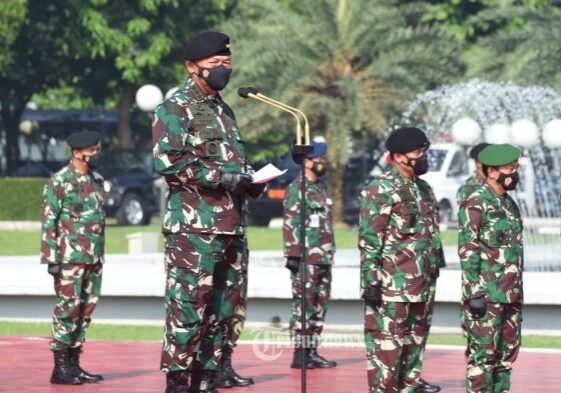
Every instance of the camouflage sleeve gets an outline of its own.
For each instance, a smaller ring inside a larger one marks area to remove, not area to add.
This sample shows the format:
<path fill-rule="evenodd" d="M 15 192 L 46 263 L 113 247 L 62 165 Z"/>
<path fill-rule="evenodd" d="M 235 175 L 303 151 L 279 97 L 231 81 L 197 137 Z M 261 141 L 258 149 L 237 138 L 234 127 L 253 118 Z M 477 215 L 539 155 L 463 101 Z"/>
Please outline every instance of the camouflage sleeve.
<path fill-rule="evenodd" d="M 480 206 L 482 205 L 473 199 L 469 199 L 460 206 L 458 217 L 459 232 L 458 245 L 459 256 L 462 272 L 462 283 L 464 300 L 479 297 L 485 295 L 484 284 L 480 272 L 480 258 L 479 235 L 483 221 L 482 212 Z"/>
<path fill-rule="evenodd" d="M 434 239 L 433 239 L 435 251 L 434 255 L 437 260 L 435 262 L 435 266 L 438 268 L 442 268 L 446 266 L 444 254 L 442 241 L 442 237 L 440 231 L 440 212 L 439 205 L 433 190 L 429 185 L 429 189 L 431 200 L 431 202 L 434 207 L 435 215 L 435 228 Z"/>
<path fill-rule="evenodd" d="M 47 183 L 44 189 L 43 197 L 42 216 L 41 243 L 41 263 L 47 263 L 51 264 L 56 263 L 61 263 L 58 257 L 57 238 L 57 224 L 62 207 L 62 202 L 64 194 L 64 189 L 60 184 L 55 182 L 51 179 Z"/>
<path fill-rule="evenodd" d="M 299 182 L 293 181 L 287 188 L 287 193 L 283 202 L 283 230 L 284 252 L 285 257 L 300 257 L 300 221 L 300 193 Z"/>
<path fill-rule="evenodd" d="M 181 108 L 177 104 L 170 103 L 159 106 L 156 111 L 153 126 L 153 153 L 155 170 L 168 180 L 192 184 L 203 187 L 217 188 L 220 180 L 220 170 L 207 167 L 196 155 L 196 144 L 194 138 L 185 126 L 185 116 L 181 114 Z"/>
<path fill-rule="evenodd" d="M 378 186 L 372 185 L 363 190 L 359 198 L 360 213 L 359 214 L 359 248 L 361 255 L 361 288 L 365 288 L 370 281 L 376 281 L 380 280 L 381 261 L 382 251 L 384 246 L 386 227 L 388 223 L 391 212 L 393 202 L 390 194 Z"/>

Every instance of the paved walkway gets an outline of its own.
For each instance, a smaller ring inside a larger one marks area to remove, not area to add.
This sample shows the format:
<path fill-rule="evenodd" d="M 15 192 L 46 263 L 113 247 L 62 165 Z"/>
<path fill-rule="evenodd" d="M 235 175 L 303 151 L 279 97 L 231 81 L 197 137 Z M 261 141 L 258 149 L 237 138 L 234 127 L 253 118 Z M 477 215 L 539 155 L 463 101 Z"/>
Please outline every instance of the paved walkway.
<path fill-rule="evenodd" d="M 87 343 L 81 364 L 89 371 L 102 373 L 107 379 L 98 385 L 65 386 L 48 384 L 52 367 L 52 356 L 48 348 L 48 339 L 43 337 L 0 337 L 0 392 L 29 392 L 44 393 L 48 392 L 113 393 L 164 392 L 164 379 L 159 370 L 160 342 L 127 342 L 93 341 Z M 223 390 L 231 393 L 274 392 L 300 392 L 300 372 L 288 368 L 291 357 L 291 349 L 281 346 L 241 344 L 236 351 L 234 362 L 241 375 L 254 377 L 257 383 L 253 387 Z M 323 348 L 320 352 L 325 356 L 336 360 L 340 363 L 336 369 L 308 370 L 308 393 L 333 393 L 366 392 L 365 364 L 364 349 L 359 347 L 343 347 L 339 348 Z M 522 351 L 515 365 L 511 392 L 550 392 L 559 391 L 561 351 Z M 423 375 L 426 379 L 443 387 L 443 392 L 463 392 L 465 367 L 461 348 L 428 348 L 425 358 Z"/>

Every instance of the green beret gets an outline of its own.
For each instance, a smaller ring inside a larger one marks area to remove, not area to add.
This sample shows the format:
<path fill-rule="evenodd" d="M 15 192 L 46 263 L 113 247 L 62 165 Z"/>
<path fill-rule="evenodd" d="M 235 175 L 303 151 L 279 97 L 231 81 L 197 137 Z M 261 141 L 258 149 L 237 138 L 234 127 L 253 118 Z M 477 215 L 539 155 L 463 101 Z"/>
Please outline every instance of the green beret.
<path fill-rule="evenodd" d="M 385 145 L 388 151 L 392 153 L 405 153 L 413 151 L 422 147 L 425 147 L 429 145 L 428 139 L 425 133 L 418 128 L 412 127 L 404 127 L 392 131 L 386 140 Z"/>
<path fill-rule="evenodd" d="M 80 131 L 82 132 L 77 132 L 70 135 L 66 140 L 69 146 L 73 149 L 79 149 L 89 147 L 96 145 L 100 142 L 101 138 L 101 134 L 97 132 L 91 131 Z"/>
<path fill-rule="evenodd" d="M 228 35 L 218 32 L 207 31 L 199 34 L 192 39 L 185 47 L 183 51 L 183 57 L 185 61 L 190 60 L 192 61 L 219 55 L 229 56 L 231 55 L 230 46 L 230 39 Z"/>
<path fill-rule="evenodd" d="M 478 161 L 485 165 L 489 166 L 496 167 L 507 165 L 518 160 L 521 154 L 520 150 L 514 146 L 509 144 L 494 144 L 488 146 L 481 151 L 478 156 Z"/>

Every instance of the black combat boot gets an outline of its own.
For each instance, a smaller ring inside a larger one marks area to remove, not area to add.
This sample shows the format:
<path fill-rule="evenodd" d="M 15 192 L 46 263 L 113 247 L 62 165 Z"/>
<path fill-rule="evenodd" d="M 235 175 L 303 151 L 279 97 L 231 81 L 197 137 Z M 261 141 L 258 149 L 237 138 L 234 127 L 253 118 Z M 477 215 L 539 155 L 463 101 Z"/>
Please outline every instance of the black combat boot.
<path fill-rule="evenodd" d="M 191 382 L 191 386 L 188 393 L 217 393 L 219 392 L 215 389 L 214 382 L 216 378 L 216 372 L 207 370 L 194 370 L 192 374 Z"/>
<path fill-rule="evenodd" d="M 81 347 L 76 348 L 71 348 L 68 350 L 69 356 L 69 364 L 73 367 L 74 371 L 78 376 L 82 382 L 87 383 L 96 383 L 101 381 L 104 379 L 102 375 L 96 374 L 92 374 L 88 372 L 81 368 L 80 363 Z"/>
<path fill-rule="evenodd" d="M 316 368 L 329 368 L 336 367 L 338 362 L 325 359 L 325 358 L 318 354 L 317 349 L 318 348 L 311 348 L 310 351 L 310 358 Z"/>
<path fill-rule="evenodd" d="M 435 385 L 431 384 L 424 380 L 424 379 L 420 378 L 419 382 L 416 389 L 416 392 L 421 393 L 436 393 L 440 391 L 441 390 L 440 386 Z"/>
<path fill-rule="evenodd" d="M 230 347 L 225 347 L 222 351 L 222 358 L 221 358 L 219 371 L 214 385 L 218 388 L 228 388 L 234 386 L 243 387 L 255 384 L 253 378 L 244 378 L 239 375 L 235 371 L 232 366 L 232 357 L 233 349 Z"/>
<path fill-rule="evenodd" d="M 189 373 L 186 371 L 171 371 L 166 374 L 166 388 L 165 393 L 189 393 L 189 382 L 188 384 Z"/>
<path fill-rule="evenodd" d="M 314 363 L 310 356 L 310 349 L 304 349 L 300 347 L 296 347 L 294 352 L 293 359 L 291 366 L 291 368 L 300 369 L 302 368 L 302 352 L 305 351 L 306 355 L 306 369 L 314 369 L 315 367 Z"/>
<path fill-rule="evenodd" d="M 54 362 L 55 364 L 50 381 L 53 384 L 78 385 L 83 383 L 79 377 L 77 371 L 70 365 L 68 356 L 68 350 L 61 350 L 53 352 L 54 356 Z"/>

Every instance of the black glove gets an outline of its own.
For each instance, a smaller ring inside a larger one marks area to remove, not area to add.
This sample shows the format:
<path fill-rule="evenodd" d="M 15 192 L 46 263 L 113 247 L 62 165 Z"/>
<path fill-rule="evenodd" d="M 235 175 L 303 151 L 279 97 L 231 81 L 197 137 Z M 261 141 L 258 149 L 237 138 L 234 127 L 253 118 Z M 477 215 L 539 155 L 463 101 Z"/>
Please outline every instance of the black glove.
<path fill-rule="evenodd" d="M 371 281 L 368 285 L 364 290 L 362 294 L 362 299 L 371 305 L 375 306 L 379 306 L 382 302 L 382 289 L 380 281 Z"/>
<path fill-rule="evenodd" d="M 293 273 L 296 274 L 298 273 L 300 264 L 300 258 L 294 257 L 288 257 L 287 260 L 285 267 Z"/>
<path fill-rule="evenodd" d="M 264 191 L 266 187 L 266 183 L 251 183 L 251 184 L 248 189 L 247 192 L 252 198 L 256 198 L 260 196 Z"/>
<path fill-rule="evenodd" d="M 469 311 L 475 316 L 479 318 L 483 317 L 487 309 L 485 298 L 484 296 L 480 296 L 480 297 L 469 299 L 468 304 Z"/>
<path fill-rule="evenodd" d="M 59 276 L 61 273 L 61 265 L 59 264 L 49 263 L 48 266 L 48 273 L 54 277 Z"/>
<path fill-rule="evenodd" d="M 235 194 L 240 195 L 244 194 L 249 186 L 252 184 L 252 178 L 250 175 L 238 172 L 229 172 L 227 173 L 223 173 L 221 176 L 220 184 L 227 190 Z"/>

